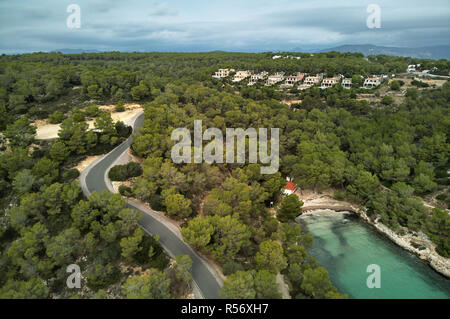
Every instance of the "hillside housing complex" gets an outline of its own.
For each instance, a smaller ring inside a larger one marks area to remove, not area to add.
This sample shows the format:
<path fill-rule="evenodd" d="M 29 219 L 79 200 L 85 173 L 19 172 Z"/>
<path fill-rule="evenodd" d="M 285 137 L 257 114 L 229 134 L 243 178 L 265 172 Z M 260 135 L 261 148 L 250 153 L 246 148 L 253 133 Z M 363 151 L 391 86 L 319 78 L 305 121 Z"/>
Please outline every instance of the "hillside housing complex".
<path fill-rule="evenodd" d="M 324 78 L 322 74 L 309 75 L 305 73 L 298 72 L 297 74 L 285 76 L 285 72 L 277 72 L 273 74 L 270 74 L 266 71 L 255 73 L 249 70 L 220 69 L 211 76 L 217 79 L 229 78 L 232 75 L 231 81 L 236 83 L 248 79 L 247 85 L 250 86 L 254 85 L 259 82 L 264 83 L 265 86 L 270 86 L 279 85 L 280 88 L 291 88 L 297 85 L 297 89 L 302 90 L 309 88 L 315 85 L 322 89 L 326 89 L 334 86 L 339 83 L 345 88 L 349 89 L 353 87 L 352 78 L 346 78 L 341 75 Z M 388 77 L 384 75 L 377 76 L 373 75 L 364 79 L 362 88 L 370 89 L 378 86 Z"/>

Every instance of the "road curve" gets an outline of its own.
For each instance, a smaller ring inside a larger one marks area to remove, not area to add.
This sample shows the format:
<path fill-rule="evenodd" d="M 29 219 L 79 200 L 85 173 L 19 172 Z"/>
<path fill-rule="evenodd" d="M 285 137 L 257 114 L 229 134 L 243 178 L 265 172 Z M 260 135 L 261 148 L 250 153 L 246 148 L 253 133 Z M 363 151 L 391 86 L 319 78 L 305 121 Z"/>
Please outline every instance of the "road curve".
<path fill-rule="evenodd" d="M 140 222 L 141 227 L 148 233 L 159 236 L 161 244 L 168 254 L 173 257 L 180 254 L 186 254 L 190 256 L 193 262 L 192 269 L 192 274 L 194 282 L 198 287 L 203 298 L 212 299 L 219 299 L 218 290 L 220 289 L 222 282 L 214 269 L 187 244 L 176 234 L 176 230 L 170 228 L 170 221 L 168 221 L 150 209 L 134 201 L 127 201 L 127 206 L 142 212 L 143 217 Z M 110 168 L 122 154 L 126 152 L 131 145 L 132 141 L 132 137 L 129 138 L 113 150 L 97 160 L 84 170 L 80 176 L 80 183 L 84 194 L 88 196 L 95 191 L 100 192 L 106 189 L 111 191 L 110 182 L 106 177 L 106 174 Z M 143 111 L 134 118 L 133 130 L 137 133 L 137 129 L 142 126 L 144 119 Z"/>

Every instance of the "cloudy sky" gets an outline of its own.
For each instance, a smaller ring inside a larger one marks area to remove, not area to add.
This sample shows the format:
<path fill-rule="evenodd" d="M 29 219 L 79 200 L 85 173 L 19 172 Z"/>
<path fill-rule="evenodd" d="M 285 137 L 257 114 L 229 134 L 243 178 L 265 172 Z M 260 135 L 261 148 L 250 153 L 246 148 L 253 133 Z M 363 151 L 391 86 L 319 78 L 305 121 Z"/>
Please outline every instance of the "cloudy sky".
<path fill-rule="evenodd" d="M 49 51 L 63 48 L 108 51 L 209 51 L 216 50 L 256 52 L 261 51 L 306 50 L 327 48 L 343 44 L 374 44 L 379 45 L 413 47 L 450 44 L 450 0 L 444 0 L 330 0 L 154 0 L 0 0 L 0 53 L 16 53 L 38 51 Z M 378 4 L 381 9 L 381 28 L 368 28 L 366 22 L 369 15 L 366 8 L 371 4 Z M 81 28 L 68 28 L 66 21 L 70 14 L 66 8 L 71 4 L 78 4 L 81 10 Z"/>

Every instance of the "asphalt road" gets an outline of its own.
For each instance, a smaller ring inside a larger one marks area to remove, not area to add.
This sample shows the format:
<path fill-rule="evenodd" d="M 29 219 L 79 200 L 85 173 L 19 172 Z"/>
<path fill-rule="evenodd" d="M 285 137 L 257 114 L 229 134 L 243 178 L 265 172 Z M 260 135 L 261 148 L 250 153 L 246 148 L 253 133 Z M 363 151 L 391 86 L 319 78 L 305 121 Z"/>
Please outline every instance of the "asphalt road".
<path fill-rule="evenodd" d="M 199 289 L 203 297 L 209 299 L 215 299 L 219 298 L 218 292 L 221 283 L 211 266 L 206 266 L 206 261 L 199 256 L 193 249 L 182 240 L 160 220 L 154 217 L 148 212 L 148 208 L 141 207 L 137 204 L 128 202 L 128 207 L 141 211 L 143 216 L 140 224 L 144 230 L 153 235 L 158 235 L 160 238 L 160 243 L 164 248 L 172 257 L 181 254 L 186 254 L 190 256 L 193 262 L 192 271 L 193 278 Z M 97 162 L 93 163 L 86 175 L 80 178 L 85 178 L 85 184 L 90 194 L 95 191 L 100 192 L 108 188 L 105 181 L 105 173 L 121 154 L 129 148 L 132 142 L 131 137 Z M 142 113 L 136 120 L 134 124 L 134 129 L 137 133 L 137 128 L 141 127 L 144 120 L 144 116 Z"/>

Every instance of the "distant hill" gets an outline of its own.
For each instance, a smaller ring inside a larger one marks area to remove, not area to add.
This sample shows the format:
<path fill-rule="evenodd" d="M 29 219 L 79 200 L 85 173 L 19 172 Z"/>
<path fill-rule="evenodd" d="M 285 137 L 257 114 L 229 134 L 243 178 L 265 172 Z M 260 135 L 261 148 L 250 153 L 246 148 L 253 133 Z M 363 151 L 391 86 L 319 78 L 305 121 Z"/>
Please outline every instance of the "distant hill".
<path fill-rule="evenodd" d="M 321 50 L 318 52 L 327 52 L 331 51 L 346 52 L 360 52 L 366 56 L 369 55 L 376 55 L 381 54 L 385 55 L 402 56 L 417 58 L 436 59 L 450 59 L 450 45 L 446 45 L 425 47 L 412 48 L 398 47 L 393 47 L 379 46 L 368 44 L 363 45 L 344 45 L 328 49 Z"/>
<path fill-rule="evenodd" d="M 102 52 L 97 50 L 93 50 L 75 49 L 71 49 L 66 48 L 62 49 L 58 49 L 53 51 L 54 52 L 60 52 L 64 54 L 73 54 L 90 53 L 98 53 Z"/>

